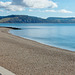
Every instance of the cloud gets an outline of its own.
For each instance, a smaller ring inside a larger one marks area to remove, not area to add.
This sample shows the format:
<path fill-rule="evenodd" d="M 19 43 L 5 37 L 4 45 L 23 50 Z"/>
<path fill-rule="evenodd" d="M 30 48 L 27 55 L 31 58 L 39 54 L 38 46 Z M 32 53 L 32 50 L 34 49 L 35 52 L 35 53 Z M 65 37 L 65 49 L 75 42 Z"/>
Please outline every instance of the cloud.
<path fill-rule="evenodd" d="M 34 10 L 30 9 L 28 10 L 31 12 Z"/>
<path fill-rule="evenodd" d="M 12 3 L 10 2 L 4 2 L 0 1 L 0 8 L 4 8 L 10 5 Z"/>
<path fill-rule="evenodd" d="M 57 7 L 57 4 L 52 1 L 48 0 L 13 0 L 12 4 L 16 5 L 20 5 L 25 7 L 34 8 L 48 8 L 48 7 L 52 8 Z"/>
<path fill-rule="evenodd" d="M 24 7 L 20 6 L 13 5 L 9 5 L 9 6 L 5 8 L 10 11 L 10 10 L 13 11 L 20 11 L 25 10 Z"/>
<path fill-rule="evenodd" d="M 12 2 L 4 2 L 0 1 L 0 8 L 3 8 L 7 10 L 16 11 L 21 11 L 25 9 L 26 8 L 53 8 L 58 7 L 56 3 L 50 0 L 12 0 Z"/>
<path fill-rule="evenodd" d="M 9 10 L 14 11 L 20 11 L 24 10 L 24 7 L 17 5 L 19 6 L 15 5 L 12 5 L 12 2 L 0 2 L 0 8 L 1 8 L 11 11 Z"/>
<path fill-rule="evenodd" d="M 62 10 L 45 10 L 41 11 L 40 9 L 40 12 L 52 12 L 63 13 L 72 13 L 74 12 L 64 9 L 60 9 Z"/>
<path fill-rule="evenodd" d="M 2 10 L 0 10 L 0 12 L 5 12 Z"/>
<path fill-rule="evenodd" d="M 54 8 L 59 6 L 54 2 L 50 0 L 12 0 L 12 2 L 4 2 L 0 1 L 0 7 L 1 9 L 5 9 L 9 11 L 22 11 L 26 9 L 24 8 Z M 71 11 L 69 11 L 65 9 L 60 9 L 62 10 L 44 10 L 39 12 L 52 12 L 65 13 L 74 13 Z M 29 9 L 30 12 L 34 11 L 30 9 Z"/>
<path fill-rule="evenodd" d="M 74 13 L 71 11 L 69 11 L 65 9 L 62 9 L 57 12 L 64 13 Z"/>
<path fill-rule="evenodd" d="M 57 12 L 54 10 L 46 10 L 43 12 Z"/>

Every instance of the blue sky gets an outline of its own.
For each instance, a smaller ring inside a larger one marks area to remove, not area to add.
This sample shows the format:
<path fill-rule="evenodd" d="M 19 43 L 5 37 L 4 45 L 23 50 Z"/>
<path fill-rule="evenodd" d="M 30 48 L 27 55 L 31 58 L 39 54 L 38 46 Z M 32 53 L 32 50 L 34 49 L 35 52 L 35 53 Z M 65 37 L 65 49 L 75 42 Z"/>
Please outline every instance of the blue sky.
<path fill-rule="evenodd" d="M 44 18 L 51 17 L 74 17 L 75 15 L 75 9 L 74 11 L 75 7 L 74 9 L 75 4 L 75 0 L 0 0 L 0 16 L 10 15 L 14 14 L 21 15 L 27 15 L 40 17 Z"/>

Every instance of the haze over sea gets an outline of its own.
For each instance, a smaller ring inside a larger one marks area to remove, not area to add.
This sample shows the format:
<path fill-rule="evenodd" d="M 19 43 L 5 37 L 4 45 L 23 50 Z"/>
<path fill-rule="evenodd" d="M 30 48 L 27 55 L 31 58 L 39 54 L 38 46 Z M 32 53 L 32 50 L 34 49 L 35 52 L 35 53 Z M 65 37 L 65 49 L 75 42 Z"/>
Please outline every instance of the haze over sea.
<path fill-rule="evenodd" d="M 63 24 L 57 24 L 59 23 L 55 24 L 48 24 L 44 23 L 46 24 L 42 23 L 41 24 L 37 23 L 38 24 L 34 23 L 30 24 L 31 23 L 27 24 L 22 24 L 24 23 L 20 24 L 17 23 L 13 24 L 7 24 L 4 23 L 0 24 L 0 26 L 11 27 L 17 27 L 23 29 L 21 30 L 10 30 L 9 32 L 17 36 L 18 36 L 32 40 L 42 43 L 48 45 L 60 48 L 69 50 L 74 51 L 75 51 L 75 24 L 65 24 L 67 23 Z"/>

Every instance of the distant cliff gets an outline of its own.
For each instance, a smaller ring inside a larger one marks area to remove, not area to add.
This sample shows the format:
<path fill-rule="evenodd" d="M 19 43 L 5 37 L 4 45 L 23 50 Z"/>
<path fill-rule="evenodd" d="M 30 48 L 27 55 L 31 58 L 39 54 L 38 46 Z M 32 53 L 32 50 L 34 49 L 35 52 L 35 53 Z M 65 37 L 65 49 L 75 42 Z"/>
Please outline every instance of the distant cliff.
<path fill-rule="evenodd" d="M 54 17 L 50 17 L 46 19 L 41 18 L 32 16 L 24 15 L 10 15 L 8 16 L 0 16 L 0 23 L 75 23 L 75 18 L 73 17 L 68 18 Z"/>

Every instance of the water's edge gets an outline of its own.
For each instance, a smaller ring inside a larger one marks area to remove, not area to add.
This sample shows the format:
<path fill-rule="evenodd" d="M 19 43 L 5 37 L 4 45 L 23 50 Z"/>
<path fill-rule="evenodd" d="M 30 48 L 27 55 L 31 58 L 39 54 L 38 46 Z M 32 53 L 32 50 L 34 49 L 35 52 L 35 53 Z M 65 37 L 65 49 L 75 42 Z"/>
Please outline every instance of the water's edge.
<path fill-rule="evenodd" d="M 15 36 L 16 36 L 29 40 L 33 41 L 46 45 L 58 48 L 66 50 L 75 52 L 75 51 L 70 49 L 61 47 L 59 46 L 46 44 L 46 43 L 41 42 L 31 39 L 32 38 L 23 37 L 13 34 L 9 31 L 11 31 L 11 29 L 7 32 L 9 33 Z"/>
<path fill-rule="evenodd" d="M 0 24 L 0 26 L 4 27 L 8 27 L 12 29 L 9 30 L 9 33 L 13 34 L 13 35 L 21 37 L 27 39 L 35 41 L 46 45 L 55 47 L 68 50 L 73 51 L 75 51 L 75 24 Z M 11 28 L 16 28 L 14 30 Z"/>

